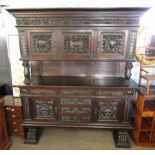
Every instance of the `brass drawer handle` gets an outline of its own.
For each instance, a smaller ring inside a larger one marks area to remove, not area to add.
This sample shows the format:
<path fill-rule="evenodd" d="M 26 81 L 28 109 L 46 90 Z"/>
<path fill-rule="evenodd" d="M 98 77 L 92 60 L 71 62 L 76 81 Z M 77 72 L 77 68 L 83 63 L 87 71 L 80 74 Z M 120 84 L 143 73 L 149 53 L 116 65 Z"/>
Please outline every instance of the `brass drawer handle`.
<path fill-rule="evenodd" d="M 19 130 L 17 129 L 12 130 L 15 132 L 16 132 Z"/>
<path fill-rule="evenodd" d="M 14 125 L 15 125 L 18 123 L 16 122 L 11 123 Z"/>
<path fill-rule="evenodd" d="M 13 112 L 16 110 L 14 108 L 10 110 Z"/>
<path fill-rule="evenodd" d="M 12 118 L 15 118 L 16 116 L 17 115 L 12 115 Z"/>

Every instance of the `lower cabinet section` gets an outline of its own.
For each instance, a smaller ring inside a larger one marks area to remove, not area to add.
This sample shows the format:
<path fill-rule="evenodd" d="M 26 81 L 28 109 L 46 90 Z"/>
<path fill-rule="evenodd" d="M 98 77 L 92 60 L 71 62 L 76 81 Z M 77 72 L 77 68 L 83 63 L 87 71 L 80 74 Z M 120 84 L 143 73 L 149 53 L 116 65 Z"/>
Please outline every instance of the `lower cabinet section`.
<path fill-rule="evenodd" d="M 129 147 L 128 138 L 128 131 L 133 129 L 131 122 L 130 123 L 133 101 L 132 95 L 134 95 L 134 91 L 132 89 L 129 94 L 126 90 L 127 94 L 124 98 L 117 93 L 108 93 L 111 91 L 107 90 L 108 94 L 102 91 L 102 97 L 100 93 L 99 95 L 97 89 L 96 96 L 92 96 L 88 93 L 82 94 L 78 92 L 71 94 L 57 94 L 51 95 L 46 94 L 44 95 L 40 94 L 40 96 L 36 90 L 37 94 L 29 95 L 25 94 L 21 96 L 23 111 L 24 120 L 22 124 L 24 128 L 25 134 L 25 143 L 37 143 L 42 132 L 43 127 L 47 126 L 64 127 L 96 128 L 111 129 L 114 134 L 114 138 L 116 146 L 121 147 Z M 63 93 L 69 90 L 64 91 L 63 89 Z M 61 90 L 56 92 L 62 92 Z M 120 91 L 123 92 L 123 90 Z"/>

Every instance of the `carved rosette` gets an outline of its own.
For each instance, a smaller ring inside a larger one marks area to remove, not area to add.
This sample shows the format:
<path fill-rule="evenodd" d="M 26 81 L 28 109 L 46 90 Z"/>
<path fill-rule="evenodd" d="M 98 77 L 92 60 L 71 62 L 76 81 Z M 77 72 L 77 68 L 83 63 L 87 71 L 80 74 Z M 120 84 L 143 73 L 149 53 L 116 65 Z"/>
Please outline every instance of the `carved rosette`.
<path fill-rule="evenodd" d="M 53 33 L 51 32 L 31 32 L 32 42 L 32 53 L 35 54 L 41 54 L 52 53 L 53 49 Z"/>
<path fill-rule="evenodd" d="M 101 120 L 116 120 L 117 118 L 117 110 L 118 102 L 105 102 L 101 101 L 103 102 L 99 102 L 99 110 L 98 119 Z"/>
<path fill-rule="evenodd" d="M 64 54 L 80 54 L 82 55 L 89 54 L 90 51 L 89 46 L 89 34 L 64 34 Z"/>
<path fill-rule="evenodd" d="M 124 49 L 124 43 L 125 37 L 125 33 L 121 32 L 103 32 L 101 35 L 101 52 L 103 55 L 106 54 L 112 54 L 123 55 Z"/>
<path fill-rule="evenodd" d="M 45 119 L 43 118 L 50 119 L 55 119 L 54 112 L 53 101 L 52 99 L 50 100 L 43 99 L 45 100 L 42 99 L 42 100 L 35 99 L 34 102 L 36 109 L 36 118 L 39 119 Z"/>

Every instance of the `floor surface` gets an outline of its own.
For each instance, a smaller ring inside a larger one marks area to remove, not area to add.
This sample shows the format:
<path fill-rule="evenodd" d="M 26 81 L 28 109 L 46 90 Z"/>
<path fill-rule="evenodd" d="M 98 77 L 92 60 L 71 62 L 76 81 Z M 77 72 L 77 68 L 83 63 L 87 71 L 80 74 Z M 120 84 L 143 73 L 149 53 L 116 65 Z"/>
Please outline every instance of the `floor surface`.
<path fill-rule="evenodd" d="M 113 139 L 112 133 L 110 130 L 96 129 L 87 129 L 67 128 L 45 128 L 40 138 L 40 140 L 38 144 L 24 144 L 24 142 L 22 138 L 18 136 L 14 135 L 11 136 L 12 143 L 13 143 L 10 149 L 13 150 L 117 150 L 143 150 L 147 150 L 149 149 L 154 150 L 155 148 L 151 147 L 152 148 L 146 147 L 139 147 L 135 146 L 135 145 L 131 138 L 129 138 L 129 139 L 131 146 L 130 148 L 116 148 Z"/>

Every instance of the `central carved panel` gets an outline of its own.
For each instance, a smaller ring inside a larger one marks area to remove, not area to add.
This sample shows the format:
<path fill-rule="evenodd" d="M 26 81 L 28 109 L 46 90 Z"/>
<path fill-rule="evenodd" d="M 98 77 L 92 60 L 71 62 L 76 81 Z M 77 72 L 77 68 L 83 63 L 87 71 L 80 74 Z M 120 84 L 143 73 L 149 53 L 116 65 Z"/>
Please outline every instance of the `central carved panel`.
<path fill-rule="evenodd" d="M 118 109 L 117 105 L 118 107 L 118 102 L 105 102 L 101 101 L 103 102 L 99 102 L 99 115 L 98 119 L 101 120 L 116 120 L 117 118 L 117 107 Z"/>
<path fill-rule="evenodd" d="M 123 55 L 124 43 L 125 37 L 125 33 L 121 32 L 104 32 L 106 33 L 102 33 L 101 38 L 101 53 L 104 54 L 116 54 Z"/>
<path fill-rule="evenodd" d="M 52 99 L 50 100 L 36 100 L 38 99 L 34 100 L 36 108 L 36 118 L 45 118 L 54 119 L 55 117 L 54 118 L 54 113 L 53 100 Z"/>
<path fill-rule="evenodd" d="M 32 41 L 32 53 L 35 54 L 39 53 L 40 54 L 52 53 L 53 49 L 53 33 L 51 32 L 33 32 L 31 33 Z"/>
<path fill-rule="evenodd" d="M 90 50 L 89 45 L 90 40 L 89 42 L 89 34 L 64 34 L 64 54 L 81 54 L 81 55 L 85 54 L 89 54 Z"/>

